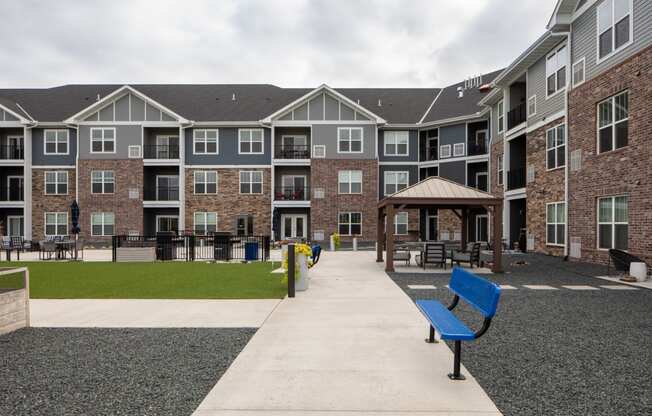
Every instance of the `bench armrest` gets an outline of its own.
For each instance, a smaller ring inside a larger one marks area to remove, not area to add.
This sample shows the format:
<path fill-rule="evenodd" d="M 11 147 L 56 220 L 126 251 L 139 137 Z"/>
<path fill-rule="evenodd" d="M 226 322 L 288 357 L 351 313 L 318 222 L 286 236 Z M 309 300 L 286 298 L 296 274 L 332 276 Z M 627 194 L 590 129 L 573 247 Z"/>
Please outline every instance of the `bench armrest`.
<path fill-rule="evenodd" d="M 491 322 L 491 318 L 485 318 L 482 326 L 474 335 L 475 339 L 477 339 L 486 333 L 490 326 Z"/>
<path fill-rule="evenodd" d="M 458 305 L 460 299 L 458 295 L 455 295 L 452 302 L 447 308 L 450 312 L 451 311 Z"/>

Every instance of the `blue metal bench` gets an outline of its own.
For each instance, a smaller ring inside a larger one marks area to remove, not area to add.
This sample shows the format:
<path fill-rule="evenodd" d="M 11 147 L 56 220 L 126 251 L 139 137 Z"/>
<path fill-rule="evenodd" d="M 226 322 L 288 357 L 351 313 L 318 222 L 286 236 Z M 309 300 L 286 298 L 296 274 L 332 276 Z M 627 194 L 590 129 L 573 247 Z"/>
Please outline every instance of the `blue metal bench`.
<path fill-rule="evenodd" d="M 314 245 L 311 247 L 312 255 L 312 263 L 310 267 L 314 267 L 317 263 L 319 260 L 321 252 L 321 246 L 319 245 Z"/>
<path fill-rule="evenodd" d="M 435 343 L 435 330 L 440 335 L 441 339 L 455 341 L 454 348 L 454 371 L 447 376 L 453 380 L 464 380 L 465 378 L 460 372 L 461 348 L 461 342 L 475 340 L 484 334 L 489 328 L 492 319 L 496 312 L 501 290 L 498 285 L 460 268 L 455 267 L 449 283 L 449 289 L 453 292 L 454 296 L 452 303 L 447 307 L 435 300 L 417 300 L 416 303 L 418 307 L 430 323 L 430 334 L 426 342 Z M 451 312 L 458 305 L 460 298 L 480 312 L 484 317 L 483 325 L 479 330 L 474 332 L 469 328 Z"/>

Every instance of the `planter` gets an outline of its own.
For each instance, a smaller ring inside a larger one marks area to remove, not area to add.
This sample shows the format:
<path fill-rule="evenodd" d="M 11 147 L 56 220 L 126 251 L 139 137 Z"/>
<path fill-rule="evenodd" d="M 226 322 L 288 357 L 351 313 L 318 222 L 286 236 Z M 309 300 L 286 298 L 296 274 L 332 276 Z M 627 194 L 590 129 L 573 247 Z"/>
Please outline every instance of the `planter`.
<path fill-rule="evenodd" d="M 297 263 L 298 267 L 296 271 L 295 271 L 298 275 L 295 282 L 295 291 L 304 291 L 308 289 L 309 285 L 309 275 L 308 260 L 304 254 L 297 254 Z"/>
<path fill-rule="evenodd" d="M 630 275 L 636 279 L 636 281 L 640 282 L 644 282 L 647 278 L 647 268 L 645 263 L 641 262 L 632 262 L 630 265 Z"/>

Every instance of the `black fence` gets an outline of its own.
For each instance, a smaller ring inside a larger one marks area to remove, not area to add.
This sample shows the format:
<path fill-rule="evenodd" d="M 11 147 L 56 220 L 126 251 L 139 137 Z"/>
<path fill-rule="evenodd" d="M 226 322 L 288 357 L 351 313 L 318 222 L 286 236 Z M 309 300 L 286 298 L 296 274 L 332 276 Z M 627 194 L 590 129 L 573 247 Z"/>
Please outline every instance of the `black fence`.
<path fill-rule="evenodd" d="M 19 160 L 24 159 L 24 147 L 21 145 L 0 145 L 0 159 L 5 160 Z"/>
<path fill-rule="evenodd" d="M 0 187 L 0 201 L 6 202 L 13 201 L 24 201 L 24 190 L 22 186 L 12 186 L 8 187 Z"/>
<path fill-rule="evenodd" d="M 275 145 L 274 158 L 279 159 L 310 159 L 310 146 L 306 145 Z"/>
<path fill-rule="evenodd" d="M 179 159 L 179 145 L 144 145 L 144 158 L 149 159 Z"/>
<path fill-rule="evenodd" d="M 512 169 L 507 172 L 507 190 L 512 190 L 521 188 L 525 187 L 526 183 L 526 168 L 519 168 L 517 169 Z"/>
<path fill-rule="evenodd" d="M 522 123 L 526 121 L 527 117 L 527 110 L 526 103 L 521 103 L 508 112 L 507 117 L 508 115 L 508 130 L 513 128 Z"/>
<path fill-rule="evenodd" d="M 146 187 L 144 194 L 144 200 L 149 201 L 179 201 L 179 186 L 157 186 L 155 187 Z"/>
<path fill-rule="evenodd" d="M 305 186 L 301 187 L 284 187 L 280 186 L 275 188 L 274 196 L 277 201 L 289 200 L 292 201 L 308 201 L 310 196 L 309 187 Z"/>
<path fill-rule="evenodd" d="M 484 143 L 479 144 L 475 143 L 468 143 L 468 155 L 470 156 L 487 154 L 487 145 Z"/>
<path fill-rule="evenodd" d="M 204 260 L 211 260 L 228 261 L 232 260 L 253 261 L 268 261 L 270 257 L 270 236 L 236 236 L 229 233 L 216 233 L 209 235 L 177 235 L 173 233 L 160 233 L 155 236 L 134 236 L 126 235 L 112 236 L 112 261 L 117 261 L 117 249 L 127 247 L 141 248 L 146 247 L 154 247 L 156 252 L 156 259 L 164 261 L 175 260 L 187 261 Z"/>

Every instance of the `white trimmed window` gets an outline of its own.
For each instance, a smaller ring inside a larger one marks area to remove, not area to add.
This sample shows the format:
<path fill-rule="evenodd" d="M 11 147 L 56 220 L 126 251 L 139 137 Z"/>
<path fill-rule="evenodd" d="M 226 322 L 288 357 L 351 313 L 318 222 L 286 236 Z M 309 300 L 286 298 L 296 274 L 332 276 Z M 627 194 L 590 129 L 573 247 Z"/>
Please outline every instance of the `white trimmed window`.
<path fill-rule="evenodd" d="M 263 129 L 239 129 L 239 154 L 263 154 L 264 152 Z"/>
<path fill-rule="evenodd" d="M 219 154 L 219 148 L 218 141 L 219 133 L 217 129 L 197 129 L 193 131 L 193 150 L 194 154 Z"/>
<path fill-rule="evenodd" d="M 340 212 L 338 215 L 338 231 L 340 235 L 361 235 L 361 212 Z"/>
<path fill-rule="evenodd" d="M 113 194 L 115 189 L 115 177 L 113 171 L 91 171 L 91 190 L 93 194 Z"/>
<path fill-rule="evenodd" d="M 69 152 L 69 134 L 68 130 L 44 130 L 44 155 L 67 155 Z"/>
<path fill-rule="evenodd" d="M 363 153 L 363 129 L 360 127 L 338 127 L 338 153 Z"/>
<path fill-rule="evenodd" d="M 47 171 L 44 173 L 45 177 L 45 195 L 64 195 L 68 193 L 68 171 Z"/>
<path fill-rule="evenodd" d="M 566 223 L 565 202 L 558 202 L 556 203 L 550 203 L 546 205 L 547 209 L 546 214 L 546 226 L 547 230 L 546 235 L 546 243 L 549 245 L 565 245 L 565 225 Z"/>
<path fill-rule="evenodd" d="M 585 58 L 583 58 L 573 64 L 572 71 L 572 81 L 574 87 L 578 86 L 585 81 Z"/>
<path fill-rule="evenodd" d="M 557 49 L 547 56 L 546 63 L 547 95 L 549 97 L 562 90 L 566 87 L 566 72 L 567 50 L 566 44 Z"/>
<path fill-rule="evenodd" d="M 110 236 L 114 235 L 115 223 L 115 218 L 113 213 L 104 212 L 102 213 L 95 213 L 91 214 L 91 236 Z"/>
<path fill-rule="evenodd" d="M 407 235 L 408 233 L 408 213 L 406 212 L 401 212 L 395 215 L 395 235 Z"/>
<path fill-rule="evenodd" d="M 409 183 L 409 172 L 405 171 L 386 171 L 384 174 L 384 185 L 385 195 L 391 195 L 407 187 Z"/>
<path fill-rule="evenodd" d="M 240 194 L 262 194 L 263 176 L 263 171 L 240 171 Z"/>
<path fill-rule="evenodd" d="M 345 170 L 338 172 L 338 190 L 339 194 L 362 194 L 362 171 L 358 170 Z"/>
<path fill-rule="evenodd" d="M 442 145 L 440 148 L 440 158 L 447 158 L 451 157 L 451 145 Z"/>
<path fill-rule="evenodd" d="M 465 144 L 463 143 L 455 143 L 453 146 L 453 156 L 456 157 L 460 157 L 465 155 Z"/>
<path fill-rule="evenodd" d="M 213 233 L 217 231 L 217 212 L 194 212 L 194 230 L 195 234 L 200 235 L 208 235 Z"/>
<path fill-rule="evenodd" d="M 409 133 L 406 131 L 384 131 L 384 152 L 385 156 L 408 156 L 409 152 Z"/>
<path fill-rule="evenodd" d="M 598 249 L 611 249 L 628 250 L 628 196 L 618 196 L 616 197 L 610 197 L 598 198 Z"/>
<path fill-rule="evenodd" d="M 632 37 L 632 0 L 605 0 L 597 7 L 597 22 L 598 61 L 605 59 L 614 53 L 630 44 Z"/>
<path fill-rule="evenodd" d="M 628 111 L 629 107 L 628 98 L 628 90 L 605 100 L 598 104 L 598 153 L 606 152 L 627 146 L 628 142 Z"/>
<path fill-rule="evenodd" d="M 504 118 L 505 117 L 504 110 L 504 101 L 500 101 L 497 106 L 497 128 L 498 133 L 502 133 L 503 132 L 505 127 Z"/>
<path fill-rule="evenodd" d="M 497 184 L 499 185 L 503 185 L 504 166 L 504 162 L 503 155 L 498 155 L 497 160 Z"/>
<path fill-rule="evenodd" d="M 536 113 L 536 106 L 537 102 L 536 101 L 537 99 L 536 94 L 528 99 L 528 117 L 531 117 L 535 115 Z"/>
<path fill-rule="evenodd" d="M 116 129 L 114 128 L 91 128 L 91 153 L 115 153 Z"/>
<path fill-rule="evenodd" d="M 565 153 L 566 149 L 565 130 L 565 124 L 561 124 L 546 131 L 546 149 L 547 169 L 550 170 L 565 166 Z"/>
<path fill-rule="evenodd" d="M 217 194 L 217 171 L 194 171 L 194 194 Z"/>
<path fill-rule="evenodd" d="M 68 234 L 67 216 L 67 212 L 45 212 L 45 236 L 63 236 Z"/>

